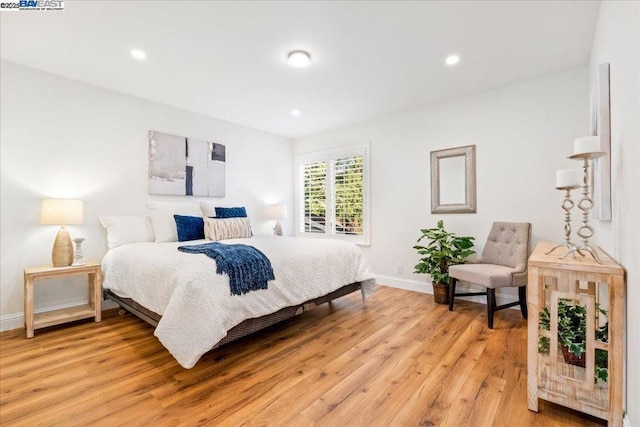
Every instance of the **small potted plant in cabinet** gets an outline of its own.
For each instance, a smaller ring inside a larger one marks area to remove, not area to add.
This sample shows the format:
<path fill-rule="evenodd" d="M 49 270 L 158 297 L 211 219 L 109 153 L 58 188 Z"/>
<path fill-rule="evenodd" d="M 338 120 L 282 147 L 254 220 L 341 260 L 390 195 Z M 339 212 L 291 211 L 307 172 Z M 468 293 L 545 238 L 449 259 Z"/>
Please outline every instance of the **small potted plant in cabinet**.
<path fill-rule="evenodd" d="M 586 364 L 587 332 L 587 310 L 585 306 L 573 302 L 572 300 L 561 298 L 558 302 L 558 341 L 565 363 L 585 368 Z M 608 351 L 600 349 L 595 349 L 595 379 L 606 383 L 608 379 Z M 539 326 L 541 330 L 551 331 L 551 316 L 549 307 L 545 306 L 539 314 Z M 595 340 L 604 343 L 608 342 L 608 322 L 603 325 L 595 328 Z M 538 348 L 541 353 L 549 353 L 550 339 L 540 335 L 538 342 Z M 596 309 L 600 315 L 607 317 L 607 312 L 596 304 Z"/>

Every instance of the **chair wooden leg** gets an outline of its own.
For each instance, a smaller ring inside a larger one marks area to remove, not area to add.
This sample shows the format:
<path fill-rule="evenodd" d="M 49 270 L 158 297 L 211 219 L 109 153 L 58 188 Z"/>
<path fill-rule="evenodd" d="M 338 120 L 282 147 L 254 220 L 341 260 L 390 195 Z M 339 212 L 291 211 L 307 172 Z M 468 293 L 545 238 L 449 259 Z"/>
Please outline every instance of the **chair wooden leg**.
<path fill-rule="evenodd" d="M 524 319 L 527 319 L 528 317 L 527 301 L 526 297 L 527 295 L 526 286 L 522 286 L 518 288 L 519 298 L 519 302 L 521 311 Z"/>
<path fill-rule="evenodd" d="M 450 279 L 449 290 L 449 311 L 453 311 L 455 292 L 456 287 L 457 279 L 453 278 Z"/>
<path fill-rule="evenodd" d="M 493 329 L 493 317 L 495 310 L 495 289 L 491 288 L 487 288 L 487 307 L 488 325 L 489 329 Z"/>

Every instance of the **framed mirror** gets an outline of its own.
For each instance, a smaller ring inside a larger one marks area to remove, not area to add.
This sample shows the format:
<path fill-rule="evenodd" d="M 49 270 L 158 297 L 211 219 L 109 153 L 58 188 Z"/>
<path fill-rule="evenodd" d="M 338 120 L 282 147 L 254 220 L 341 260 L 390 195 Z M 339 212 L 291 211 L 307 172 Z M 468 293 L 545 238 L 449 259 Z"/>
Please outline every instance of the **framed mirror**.
<path fill-rule="evenodd" d="M 476 182 L 475 159 L 475 145 L 466 146 L 434 151 L 431 152 L 431 213 L 476 213 Z"/>

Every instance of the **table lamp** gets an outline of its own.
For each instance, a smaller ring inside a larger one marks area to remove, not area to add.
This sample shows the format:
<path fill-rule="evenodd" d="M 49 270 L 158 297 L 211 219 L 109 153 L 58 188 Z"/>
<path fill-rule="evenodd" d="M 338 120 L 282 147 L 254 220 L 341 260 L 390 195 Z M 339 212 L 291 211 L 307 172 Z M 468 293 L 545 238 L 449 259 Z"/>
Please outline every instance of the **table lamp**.
<path fill-rule="evenodd" d="M 55 239 L 52 251 L 52 262 L 54 267 L 59 267 L 70 266 L 74 259 L 74 251 L 72 242 L 69 234 L 64 225 L 74 225 L 83 224 L 83 203 L 81 200 L 61 199 L 43 199 L 42 203 L 40 223 L 44 225 L 60 225 L 61 227 Z"/>
<path fill-rule="evenodd" d="M 286 218 L 287 214 L 287 210 L 286 205 L 282 204 L 277 204 L 268 206 L 268 215 L 269 219 L 275 219 L 276 223 L 273 229 L 274 231 L 274 235 L 279 236 L 283 235 L 282 225 L 280 224 L 280 220 Z"/>

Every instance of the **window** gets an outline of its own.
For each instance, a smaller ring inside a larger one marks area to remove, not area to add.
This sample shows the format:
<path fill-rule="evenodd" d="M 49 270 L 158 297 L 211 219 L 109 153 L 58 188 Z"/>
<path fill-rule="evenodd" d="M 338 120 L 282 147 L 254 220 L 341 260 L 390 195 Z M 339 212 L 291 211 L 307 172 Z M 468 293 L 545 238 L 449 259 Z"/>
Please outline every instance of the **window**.
<path fill-rule="evenodd" d="M 298 210 L 296 227 L 299 235 L 314 237 L 331 237 L 340 238 L 363 244 L 369 244 L 369 226 L 368 145 L 361 145 L 338 150 L 326 151 L 296 156 L 297 192 L 297 202 Z"/>

